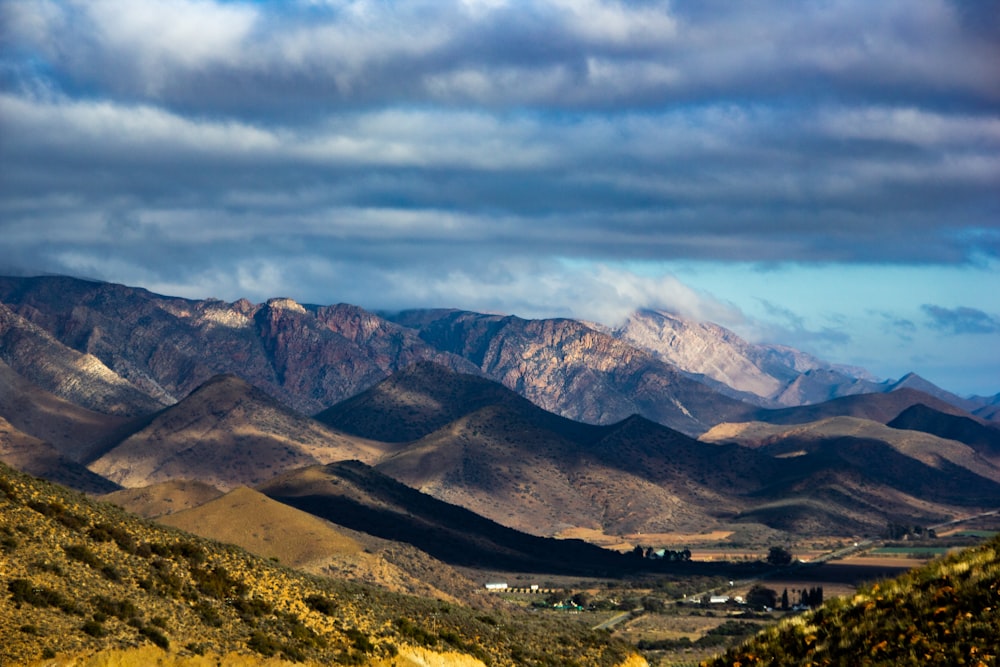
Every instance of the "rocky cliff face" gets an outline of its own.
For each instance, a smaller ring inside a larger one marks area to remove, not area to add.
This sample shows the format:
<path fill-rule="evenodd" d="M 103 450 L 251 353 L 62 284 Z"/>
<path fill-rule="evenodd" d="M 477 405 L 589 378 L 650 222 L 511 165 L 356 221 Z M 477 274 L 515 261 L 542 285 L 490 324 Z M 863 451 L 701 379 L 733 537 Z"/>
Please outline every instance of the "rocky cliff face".
<path fill-rule="evenodd" d="M 84 408 L 111 415 L 130 416 L 147 413 L 163 407 L 165 403 L 151 397 L 110 369 L 96 356 L 69 348 L 43 330 L 0 303 L 0 358 L 14 373 L 43 389 Z"/>
<path fill-rule="evenodd" d="M 706 376 L 740 391 L 749 392 L 761 397 L 771 397 L 795 376 L 795 371 L 786 367 L 781 375 L 765 371 L 759 364 L 759 352 L 750 344 L 732 332 L 714 324 L 693 322 L 663 311 L 643 310 L 631 316 L 624 325 L 611 332 L 616 336 L 687 372 Z"/>
<path fill-rule="evenodd" d="M 460 371 L 473 369 L 467 361 L 432 348 L 413 333 L 362 309 L 345 305 L 309 309 L 289 299 L 273 299 L 259 306 L 244 300 L 228 303 L 217 300 L 194 301 L 157 295 L 141 289 L 74 279 L 50 278 L 0 278 L 0 299 L 15 315 L 31 323 L 48 336 L 102 364 L 135 387 L 155 399 L 157 407 L 177 401 L 214 376 L 232 372 L 302 413 L 312 414 L 361 391 L 415 360 L 431 359 Z"/>
<path fill-rule="evenodd" d="M 393 318 L 397 323 L 420 330 L 421 338 L 440 350 L 460 355 L 475 364 L 482 373 L 519 393 L 541 407 L 574 420 L 600 424 L 614 423 L 636 413 L 686 433 L 700 433 L 720 419 L 733 419 L 747 411 L 747 406 L 687 377 L 671 365 L 611 335 L 577 321 L 564 319 L 532 320 L 459 311 L 407 311 Z"/>
<path fill-rule="evenodd" d="M 752 344 L 726 328 L 710 323 L 695 322 L 664 311 L 646 309 L 634 313 L 623 326 L 608 332 L 687 373 L 706 379 L 716 388 L 724 392 L 728 389 L 760 399 L 755 401 L 769 408 L 814 403 L 856 393 L 886 391 L 890 386 L 878 383 L 862 369 L 834 365 L 787 346 Z"/>

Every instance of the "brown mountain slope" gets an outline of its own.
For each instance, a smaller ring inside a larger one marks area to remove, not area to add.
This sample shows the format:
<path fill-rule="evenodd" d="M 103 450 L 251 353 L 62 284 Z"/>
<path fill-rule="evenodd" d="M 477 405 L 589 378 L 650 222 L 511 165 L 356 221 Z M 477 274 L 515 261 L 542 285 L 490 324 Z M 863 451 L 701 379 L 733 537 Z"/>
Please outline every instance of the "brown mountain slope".
<path fill-rule="evenodd" d="M 805 533 L 822 520 L 848 533 L 878 535 L 888 521 L 928 524 L 977 509 L 994 509 L 1000 501 L 1000 471 L 965 444 L 913 431 L 896 430 L 869 420 L 839 417 L 808 424 L 785 426 L 758 423 L 721 425 L 702 437 L 707 440 L 738 442 L 779 458 L 785 464 L 770 486 L 754 495 L 760 502 L 743 512 L 742 517 L 776 527 Z"/>
<path fill-rule="evenodd" d="M 511 393 L 496 382 L 470 374 L 459 373 L 433 362 L 419 362 L 398 372 L 367 390 L 316 415 L 315 419 L 342 431 L 378 441 L 398 443 L 416 440 L 481 407 L 508 400 Z"/>
<path fill-rule="evenodd" d="M 794 455 L 796 443 L 834 438 L 856 438 L 884 442 L 899 452 L 934 468 L 939 468 L 946 461 L 972 472 L 981 477 L 1000 482 L 1000 468 L 983 457 L 972 447 L 956 440 L 952 440 L 915 430 L 902 430 L 869 420 L 850 417 L 834 417 L 816 422 L 788 426 L 756 422 L 720 425 L 700 437 L 705 442 L 736 442 L 747 447 L 766 447 L 766 451 L 782 456 Z"/>
<path fill-rule="evenodd" d="M 522 395 L 543 408 L 577 421 L 605 424 L 617 422 L 634 413 L 687 433 L 700 433 L 719 421 L 733 420 L 749 411 L 748 405 L 722 395 L 702 384 L 688 378 L 674 367 L 610 335 L 573 320 L 525 320 L 511 316 L 488 315 L 459 311 L 407 311 L 394 316 L 394 321 L 419 330 L 422 338 L 440 350 L 460 355 L 473 363 L 486 375 Z"/>
<path fill-rule="evenodd" d="M 371 461 L 381 456 L 378 444 L 338 433 L 279 404 L 260 390 L 233 376 L 220 376 L 208 382 L 182 401 L 161 412 L 145 427 L 131 435 L 89 464 L 91 470 L 127 487 L 137 487 L 174 479 L 196 479 L 225 490 L 241 485 L 257 484 L 284 470 L 320 463 L 353 458 Z"/>
<path fill-rule="evenodd" d="M 244 299 L 231 304 L 211 299 L 199 301 L 157 295 L 142 289 L 63 277 L 12 278 L 0 276 L 0 301 L 76 351 L 89 353 L 148 394 L 169 402 L 183 397 L 217 374 L 237 374 L 289 406 L 310 415 L 361 391 L 396 370 L 425 358 L 444 364 L 471 371 L 469 362 L 431 348 L 414 333 L 354 306 L 305 307 L 289 299 L 276 298 L 255 306 Z"/>
<path fill-rule="evenodd" d="M 557 540 L 529 535 L 498 524 L 461 507 L 443 502 L 404 485 L 359 462 L 342 462 L 285 473 L 258 488 L 268 496 L 343 526 L 388 539 L 409 543 L 447 563 L 504 570 L 562 573 L 592 573 L 628 569 L 635 564 L 625 556 L 574 540 Z"/>
<path fill-rule="evenodd" d="M 260 493 L 246 487 L 239 487 L 223 495 L 198 506 L 160 517 L 158 522 L 223 542 L 237 545 L 265 558 L 275 559 L 295 568 L 318 572 L 335 556 L 354 555 L 363 552 L 362 544 L 339 533 L 329 524 L 311 515 L 274 501 Z"/>
<path fill-rule="evenodd" d="M 278 502 L 256 491 L 242 486 L 200 506 L 162 517 L 159 522 L 211 539 L 239 546 L 255 554 L 310 573 L 370 583 L 390 590 L 455 602 L 456 598 L 400 568 L 332 524 L 313 515 Z M 452 579 L 451 588 L 461 588 L 466 595 L 479 587 L 443 563 L 436 563 L 436 569 L 448 571 L 434 579 Z M 424 568 L 431 558 L 425 557 Z"/>
<path fill-rule="evenodd" d="M 571 455 L 579 449 L 571 442 L 524 419 L 508 406 L 486 406 L 457 420 L 414 443 L 379 464 L 378 470 L 410 486 L 444 501 L 462 506 L 504 525 L 536 535 L 551 536 L 571 527 L 603 528 L 603 510 L 575 485 L 576 476 L 592 464 Z M 611 484 L 611 475 L 604 475 L 605 482 Z"/>
<path fill-rule="evenodd" d="M 431 365 L 409 369 L 406 383 L 387 381 L 392 391 L 376 387 L 365 394 L 378 397 L 404 395 L 406 400 L 395 405 L 361 396 L 338 416 L 388 432 L 409 417 L 408 405 L 432 405 L 434 415 L 463 415 L 378 463 L 378 470 L 442 500 L 460 505 L 502 524 L 537 535 L 558 535 L 572 526 L 601 530 L 611 534 L 711 529 L 733 520 L 762 522 L 772 527 L 815 533 L 856 534 L 880 529 L 892 517 L 945 517 L 988 497 L 996 469 L 966 446 L 915 433 L 906 434 L 874 422 L 845 418 L 829 421 L 830 429 L 814 434 L 835 444 L 816 445 L 804 459 L 792 456 L 797 450 L 779 449 L 757 451 L 734 445 L 719 449 L 637 416 L 606 427 L 575 423 L 544 411 L 506 389 L 493 389 L 494 403 L 466 411 L 463 387 L 477 387 L 475 396 L 483 396 L 480 378 L 466 379 Z M 847 400 L 837 404 L 866 410 L 873 404 L 885 415 L 908 390 L 897 397 Z M 727 428 L 762 429 L 766 435 L 811 428 L 757 424 Z M 861 465 L 865 446 L 884 461 L 884 470 Z M 967 481 L 976 497 L 957 497 L 951 481 Z M 923 488 L 931 494 L 926 502 L 918 498 Z M 917 482 L 921 474 L 930 480 L 925 487 Z M 424 396 L 421 387 L 432 387 L 432 395 Z M 841 453 L 835 443 L 848 443 Z"/>
<path fill-rule="evenodd" d="M 1000 465 L 1000 427 L 993 425 L 985 425 L 971 418 L 948 414 L 939 411 L 922 404 L 918 404 L 908 408 L 887 424 L 891 428 L 919 431 L 967 444 L 989 461 L 996 465 Z"/>
<path fill-rule="evenodd" d="M 769 458 L 738 447 L 722 449 L 705 445 L 638 416 L 609 427 L 591 427 L 588 439 L 572 439 L 539 425 L 532 412 L 541 410 L 531 406 L 521 413 L 512 406 L 491 406 L 479 409 L 424 438 L 377 465 L 378 470 L 445 501 L 461 505 L 498 522 L 533 534 L 551 536 L 578 527 L 602 530 L 607 534 L 704 530 L 739 512 L 744 503 L 736 497 L 749 489 L 758 489 L 771 468 Z"/>
<path fill-rule="evenodd" d="M 725 510 L 735 513 L 738 506 L 722 497 L 732 490 L 710 491 L 704 479 L 722 468 L 748 470 L 747 459 L 764 458 L 737 448 L 730 450 L 744 460 L 729 461 L 730 452 L 698 443 L 681 434 L 638 417 L 614 426 L 595 426 L 572 421 L 542 409 L 493 380 L 458 373 L 431 363 L 420 363 L 319 415 L 337 426 L 368 437 L 390 437 L 397 440 L 424 437 L 398 447 L 398 452 L 376 464 L 381 472 L 446 502 L 457 504 L 503 524 L 532 534 L 550 536 L 577 526 L 613 533 L 675 529 L 703 529 Z M 665 460 L 673 462 L 668 472 L 652 474 Z M 744 472 L 742 476 L 752 487 L 754 476 Z M 701 481 L 692 482 L 688 476 L 697 474 Z"/>
<path fill-rule="evenodd" d="M 61 453 L 76 461 L 86 459 L 93 447 L 108 435 L 128 423 L 124 417 L 107 415 L 82 408 L 43 389 L 22 377 L 4 362 L 0 360 L 0 415 L 18 430 L 50 443 Z"/>
<path fill-rule="evenodd" d="M 811 405 L 771 410 L 758 410 L 745 418 L 723 421 L 758 421 L 776 424 L 798 424 L 819 421 L 830 417 L 843 416 L 863 418 L 885 424 L 892 420 L 907 408 L 917 404 L 925 404 L 943 413 L 955 415 L 968 415 L 964 411 L 936 398 L 914 389 L 904 388 L 886 393 L 871 393 L 846 396 Z"/>
<path fill-rule="evenodd" d="M 116 505 L 136 515 L 147 518 L 156 518 L 202 505 L 223 495 L 221 491 L 210 485 L 199 481 L 187 480 L 173 480 L 142 487 L 122 489 L 102 496 L 102 500 Z"/>
<path fill-rule="evenodd" d="M 64 345 L 47 332 L 0 303 L 0 360 L 25 379 L 52 393 L 81 407 L 101 413 L 125 416 L 136 416 L 160 409 L 170 401 L 156 401 L 110 369 L 95 356 L 81 353 Z"/>
<path fill-rule="evenodd" d="M 0 417 L 0 460 L 16 469 L 66 486 L 79 491 L 95 494 L 107 493 L 116 490 L 119 486 L 88 470 L 82 465 L 66 457 L 50 444 L 19 431 L 4 418 Z"/>

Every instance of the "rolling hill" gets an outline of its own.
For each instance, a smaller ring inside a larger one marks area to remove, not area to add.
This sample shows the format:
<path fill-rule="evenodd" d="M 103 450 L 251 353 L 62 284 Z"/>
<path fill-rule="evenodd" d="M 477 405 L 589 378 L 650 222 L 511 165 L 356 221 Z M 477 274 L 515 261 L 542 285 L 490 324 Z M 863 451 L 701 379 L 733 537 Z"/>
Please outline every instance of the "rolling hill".
<path fill-rule="evenodd" d="M 996 465 L 1000 465 L 1000 429 L 993 425 L 983 424 L 972 418 L 945 413 L 922 404 L 917 404 L 908 408 L 887 424 L 890 428 L 918 431 L 961 442 L 971 447 L 982 456 Z"/>
<path fill-rule="evenodd" d="M 800 534 L 880 534 L 889 520 L 937 521 L 973 506 L 988 507 L 997 502 L 998 468 L 964 444 L 856 418 L 837 417 L 802 425 L 783 426 L 757 422 L 721 425 L 708 432 L 714 442 L 740 442 L 722 447 L 700 442 L 636 415 L 615 425 L 597 426 L 573 422 L 542 410 L 509 390 L 429 364 L 422 363 L 325 413 L 361 435 L 395 433 L 414 438 L 455 416 L 461 415 L 412 442 L 404 443 L 375 465 L 377 470 L 441 500 L 460 505 L 507 526 L 541 536 L 570 534 L 573 527 L 613 534 L 712 530 L 736 523 L 755 523 Z M 795 410 L 761 411 L 791 421 L 816 414 L 848 412 L 889 418 L 914 401 L 934 399 L 914 390 L 903 390 L 889 394 L 850 397 Z"/>
<path fill-rule="evenodd" d="M 708 442 L 737 443 L 783 460 L 787 465 L 770 486 L 755 495 L 763 502 L 743 512 L 742 517 L 795 532 L 809 532 L 810 524 L 838 525 L 841 532 L 877 535 L 889 520 L 934 524 L 969 507 L 991 508 L 1000 500 L 1000 469 L 963 443 L 915 431 L 897 430 L 873 421 L 849 417 L 836 417 L 805 424 L 779 425 L 757 422 L 719 425 L 701 437 Z"/>
<path fill-rule="evenodd" d="M 413 366 L 317 417 L 364 437 L 417 437 L 376 463 L 377 470 L 441 500 L 463 506 L 505 525 L 537 535 L 551 536 L 575 527 L 606 531 L 610 534 L 639 531 L 698 530 L 716 523 L 721 516 L 736 514 L 742 506 L 731 494 L 760 486 L 759 477 L 771 475 L 767 458 L 737 447 L 721 448 L 707 446 L 675 431 L 636 416 L 614 425 L 596 426 L 573 421 L 544 410 L 498 383 L 479 377 L 460 374 L 429 362 Z"/>
<path fill-rule="evenodd" d="M 0 461 L 24 472 L 59 483 L 79 491 L 95 494 L 102 494 L 117 490 L 120 486 L 92 472 L 82 465 L 64 456 L 54 447 L 48 443 L 21 432 L 0 416 Z"/>
<path fill-rule="evenodd" d="M 629 559 L 625 556 L 599 548 L 578 540 L 558 540 L 530 535 L 498 524 L 461 507 L 443 502 L 400 483 L 360 462 L 351 461 L 313 467 L 284 474 L 260 486 L 259 490 L 274 499 L 343 526 L 388 539 L 409 543 L 446 563 L 500 570 L 581 574 L 629 569 Z"/>
<path fill-rule="evenodd" d="M 87 464 L 90 469 L 123 486 L 136 487 L 176 479 L 199 480 L 223 490 L 259 483 L 282 471 L 314 464 L 354 458 L 373 461 L 380 457 L 378 444 L 338 433 L 281 405 L 263 392 L 234 376 L 217 376 L 197 389 L 180 402 L 160 412 L 145 425 Z"/>
<path fill-rule="evenodd" d="M 881 423 L 887 423 L 895 418 L 906 409 L 918 404 L 926 405 L 945 414 L 966 415 L 965 411 L 919 390 L 908 388 L 902 388 L 889 392 L 871 393 L 845 396 L 818 403 L 779 409 L 761 409 L 742 416 L 744 418 L 726 421 L 759 421 L 774 424 L 799 424 L 819 421 L 827 418 L 841 416 L 862 418 Z"/>
<path fill-rule="evenodd" d="M 256 555 L 302 571 L 344 580 L 364 582 L 393 591 L 458 603 L 459 598 L 432 585 L 418 576 L 434 569 L 427 578 L 437 583 L 448 582 L 445 588 L 460 594 L 461 599 L 470 599 L 470 592 L 478 590 L 476 584 L 446 565 L 425 555 L 420 566 L 407 570 L 386 559 L 378 548 L 372 549 L 369 541 L 356 539 L 327 521 L 273 500 L 244 486 L 198 506 L 161 517 L 158 522 L 220 542 L 237 545 Z M 392 545 L 396 550 L 403 549 L 404 545 Z"/>
<path fill-rule="evenodd" d="M 206 483 L 193 480 L 171 480 L 166 482 L 156 483 L 145 487 L 125 488 L 101 496 L 101 500 L 117 505 L 136 515 L 150 519 L 154 519 L 202 505 L 223 495 L 222 491 Z"/>

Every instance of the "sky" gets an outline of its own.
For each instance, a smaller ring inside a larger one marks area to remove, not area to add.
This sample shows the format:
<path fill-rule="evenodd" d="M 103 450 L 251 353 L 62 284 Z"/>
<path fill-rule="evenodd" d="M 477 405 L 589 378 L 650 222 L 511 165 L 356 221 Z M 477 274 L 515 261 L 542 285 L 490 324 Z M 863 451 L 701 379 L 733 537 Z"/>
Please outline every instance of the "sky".
<path fill-rule="evenodd" d="M 1000 2 L 993 0 L 827 0 L 785 1 L 651 0 L 293 0 L 282 2 L 203 0 L 0 0 L 0 274 L 60 273 L 141 286 L 166 295 L 260 301 L 280 295 L 315 304 L 352 303 L 371 309 L 450 307 L 534 317 L 570 316 L 615 325 L 636 308 L 654 307 L 728 327 L 751 341 L 788 344 L 834 362 L 863 366 L 880 378 L 897 378 L 910 370 L 958 394 L 1000 393 Z"/>

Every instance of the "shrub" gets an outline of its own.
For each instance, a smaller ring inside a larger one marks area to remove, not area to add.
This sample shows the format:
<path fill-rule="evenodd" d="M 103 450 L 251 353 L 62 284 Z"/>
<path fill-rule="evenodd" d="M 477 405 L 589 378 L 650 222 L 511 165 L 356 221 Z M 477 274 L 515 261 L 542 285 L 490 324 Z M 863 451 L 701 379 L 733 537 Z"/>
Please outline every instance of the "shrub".
<path fill-rule="evenodd" d="M 265 633 L 260 631 L 254 631 L 250 636 L 247 642 L 247 647 L 265 657 L 273 657 L 281 648 L 280 643 Z"/>
<path fill-rule="evenodd" d="M 371 653 L 375 648 L 368 636 L 358 629 L 352 628 L 347 630 L 345 634 L 351 642 L 352 647 L 358 651 L 365 654 Z"/>
<path fill-rule="evenodd" d="M 328 616 L 333 616 L 337 609 L 337 605 L 335 601 L 318 594 L 313 594 L 305 598 L 304 601 L 308 607 L 318 612 Z"/>
<path fill-rule="evenodd" d="M 169 649 L 169 639 L 159 630 L 150 626 L 145 626 L 139 629 L 139 634 L 150 640 L 153 644 L 165 650 Z"/>
<path fill-rule="evenodd" d="M 83 563 L 94 569 L 100 569 L 103 564 L 100 560 L 86 545 L 65 545 L 63 549 L 67 556 L 72 559 Z"/>
<path fill-rule="evenodd" d="M 26 603 L 38 607 L 61 607 L 67 603 L 64 597 L 58 592 L 34 584 L 27 579 L 12 579 L 8 584 L 8 590 L 11 594 L 11 599 L 15 604 Z"/>
<path fill-rule="evenodd" d="M 81 628 L 84 633 L 97 638 L 103 637 L 107 635 L 107 632 L 102 623 L 94 620 L 87 620 Z"/>
<path fill-rule="evenodd" d="M 102 596 L 96 596 L 91 600 L 96 610 L 108 616 L 112 616 L 117 618 L 124 622 L 141 616 L 140 611 L 136 605 L 128 600 L 114 600 L 110 598 Z"/>

